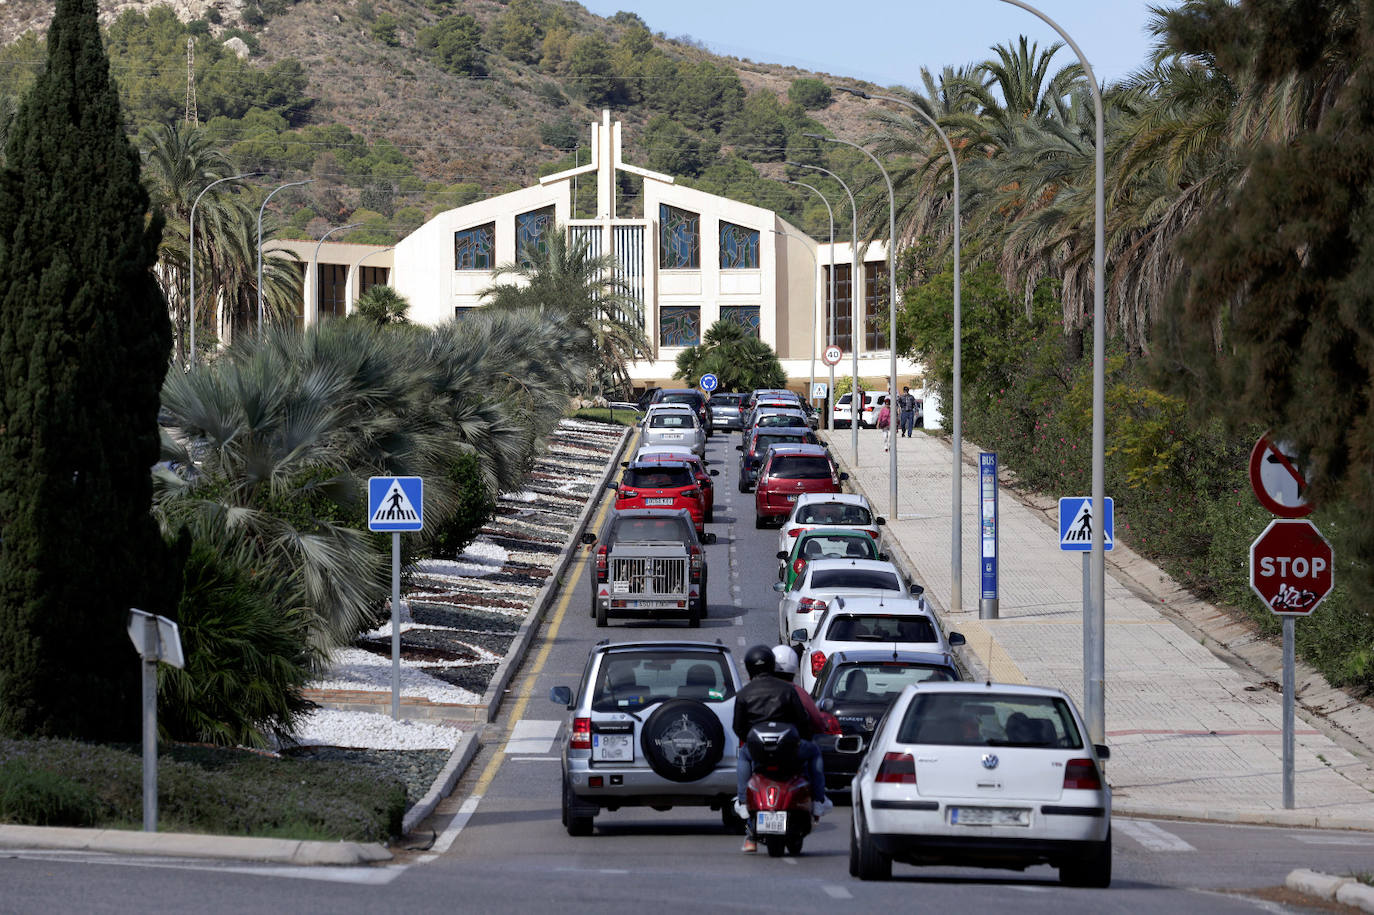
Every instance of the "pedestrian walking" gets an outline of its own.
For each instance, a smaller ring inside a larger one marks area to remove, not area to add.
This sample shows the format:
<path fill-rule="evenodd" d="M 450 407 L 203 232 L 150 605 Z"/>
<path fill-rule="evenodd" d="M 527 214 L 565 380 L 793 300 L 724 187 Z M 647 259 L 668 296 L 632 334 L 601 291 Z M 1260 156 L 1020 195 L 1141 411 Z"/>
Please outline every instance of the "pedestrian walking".
<path fill-rule="evenodd" d="M 890 397 L 881 397 L 880 402 L 874 425 L 883 430 L 884 450 L 887 451 L 890 446 L 892 419 L 889 404 Z"/>
<path fill-rule="evenodd" d="M 914 428 L 917 405 L 917 400 L 911 393 L 909 387 L 903 387 L 903 393 L 897 399 L 899 418 L 899 428 L 900 434 L 906 437 L 910 437 Z"/>

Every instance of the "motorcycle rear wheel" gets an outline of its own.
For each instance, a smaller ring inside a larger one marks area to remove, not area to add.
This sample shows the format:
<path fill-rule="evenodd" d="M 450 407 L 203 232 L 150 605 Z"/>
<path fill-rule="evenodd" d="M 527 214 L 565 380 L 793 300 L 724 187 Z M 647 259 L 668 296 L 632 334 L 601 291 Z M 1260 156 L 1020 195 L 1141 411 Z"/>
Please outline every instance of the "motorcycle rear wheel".
<path fill-rule="evenodd" d="M 782 857 L 786 848 L 786 844 L 787 840 L 785 836 L 769 836 L 765 838 L 768 856 L 773 858 Z"/>

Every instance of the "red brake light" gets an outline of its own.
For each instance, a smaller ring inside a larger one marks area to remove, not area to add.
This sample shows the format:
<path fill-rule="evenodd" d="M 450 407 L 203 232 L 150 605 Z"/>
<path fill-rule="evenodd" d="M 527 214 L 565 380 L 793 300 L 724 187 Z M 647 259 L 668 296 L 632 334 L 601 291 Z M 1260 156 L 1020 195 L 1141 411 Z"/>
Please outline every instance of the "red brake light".
<path fill-rule="evenodd" d="M 702 565 L 702 551 L 699 546 L 693 545 L 690 548 L 690 575 L 691 581 L 695 583 L 700 581 Z"/>
<path fill-rule="evenodd" d="M 574 719 L 572 732 L 569 747 L 573 749 L 591 750 L 591 719 L 580 717 Z"/>
<path fill-rule="evenodd" d="M 864 529 L 863 532 L 866 533 L 875 540 L 877 540 L 879 536 L 879 532 L 875 530 L 870 530 Z"/>
<path fill-rule="evenodd" d="M 827 602 L 817 598 L 805 597 L 800 600 L 797 611 L 799 613 L 808 613 L 814 610 L 818 613 L 825 611 L 828 607 Z"/>
<path fill-rule="evenodd" d="M 825 664 L 826 656 L 822 651 L 813 651 L 810 657 L 810 661 L 813 675 L 818 677 Z"/>
<path fill-rule="evenodd" d="M 620 490 L 620 498 L 631 499 L 638 498 L 640 494 L 637 490 L 623 489 Z"/>
<path fill-rule="evenodd" d="M 807 563 L 806 559 L 798 557 L 794 562 L 792 566 L 792 569 L 795 575 L 801 575 L 803 572 Z"/>
<path fill-rule="evenodd" d="M 766 806 L 770 808 L 776 808 L 778 800 L 778 789 L 776 785 L 769 785 L 766 790 Z"/>
<path fill-rule="evenodd" d="M 608 546 L 603 544 L 597 548 L 595 555 L 596 557 L 596 573 L 598 582 L 604 582 L 608 580 Z"/>
<path fill-rule="evenodd" d="M 1096 766 L 1092 760 L 1087 758 L 1070 759 L 1066 764 L 1062 789 L 1100 790 L 1102 786 L 1099 773 Z"/>
<path fill-rule="evenodd" d="M 885 754 L 875 779 L 879 783 L 902 784 L 916 785 L 916 776 L 913 756 L 907 753 L 890 751 Z"/>
<path fill-rule="evenodd" d="M 807 529 L 798 527 L 796 528 L 792 528 L 787 531 L 787 536 L 790 538 L 794 538 Z"/>
<path fill-rule="evenodd" d="M 697 488 L 690 488 L 683 491 L 683 496 L 694 497 L 701 497 L 702 493 L 701 489 Z"/>
<path fill-rule="evenodd" d="M 830 735 L 838 735 L 843 733 L 841 727 L 837 718 L 832 714 L 822 711 L 821 716 L 824 727 L 823 733 Z"/>

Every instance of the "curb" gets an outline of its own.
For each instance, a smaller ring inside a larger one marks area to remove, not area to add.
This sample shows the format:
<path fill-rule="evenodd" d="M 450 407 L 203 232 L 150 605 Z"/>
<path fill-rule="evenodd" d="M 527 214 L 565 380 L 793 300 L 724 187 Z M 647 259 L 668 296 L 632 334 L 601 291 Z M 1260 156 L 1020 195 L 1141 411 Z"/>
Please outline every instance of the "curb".
<path fill-rule="evenodd" d="M 1306 869 L 1298 869 L 1289 873 L 1284 884 L 1288 889 L 1327 901 L 1332 901 L 1351 906 L 1368 913 L 1374 913 L 1374 888 L 1350 877 L 1337 877 Z"/>
<path fill-rule="evenodd" d="M 2 825 L 0 829 L 0 847 L 13 849 L 34 848 L 202 858 L 250 860 L 284 864 L 350 866 L 364 865 L 392 860 L 393 854 L 377 843 L 329 842 L 181 833 L 149 833 L 127 830 Z"/>
<path fill-rule="evenodd" d="M 1228 808 L 1178 807 L 1140 805 L 1113 797 L 1112 814 L 1126 817 L 1223 823 L 1242 825 L 1325 829 L 1367 832 L 1370 827 L 1369 819 L 1294 810 L 1247 811 Z"/>
<path fill-rule="evenodd" d="M 458 780 L 466 771 L 480 746 L 477 734 L 473 729 L 464 730 L 458 745 L 426 794 L 404 814 L 402 828 L 402 835 L 408 835 L 422 822 L 432 814 L 440 802 L 451 793 Z"/>

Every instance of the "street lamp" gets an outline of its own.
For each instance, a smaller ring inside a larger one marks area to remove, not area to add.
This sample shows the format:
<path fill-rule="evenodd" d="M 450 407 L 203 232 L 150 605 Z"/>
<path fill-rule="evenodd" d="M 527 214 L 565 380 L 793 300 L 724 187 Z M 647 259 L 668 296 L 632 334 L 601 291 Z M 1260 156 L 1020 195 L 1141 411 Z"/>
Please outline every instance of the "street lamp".
<path fill-rule="evenodd" d="M 190 365 L 194 365 L 196 360 L 195 335 L 195 307 L 196 303 L 195 290 L 195 231 L 196 223 L 195 218 L 197 206 L 204 194 L 217 185 L 229 181 L 242 179 L 259 175 L 259 172 L 250 172 L 218 179 L 210 183 L 197 196 L 190 211 L 189 274 L 190 272 L 189 333 Z"/>
<path fill-rule="evenodd" d="M 816 342 L 816 338 L 818 334 L 818 303 L 813 300 L 813 329 L 811 347 L 810 386 L 809 390 L 813 390 L 815 385 L 814 378 L 814 369 Z M 804 245 L 804 249 L 813 261 L 813 277 L 818 271 L 818 263 L 815 254 L 808 245 Z M 774 234 L 786 237 L 799 239 L 803 238 L 781 230 L 773 229 Z M 810 243 L 811 239 L 808 238 L 804 240 Z"/>
<path fill-rule="evenodd" d="M 952 477 L 952 578 L 950 601 L 951 611 L 960 611 L 962 607 L 962 386 L 961 344 L 962 336 L 960 243 L 961 223 L 960 179 L 957 158 L 948 137 L 933 117 L 916 105 L 903 99 L 874 94 L 848 87 L 834 87 L 840 91 L 852 94 L 860 98 L 892 102 L 909 108 L 921 116 L 936 132 L 943 142 L 950 157 L 953 176 L 953 201 L 954 207 L 953 238 L 954 260 L 952 373 L 953 377 L 952 408 L 951 412 L 953 460 Z M 980 618 L 983 614 L 983 607 L 980 601 Z"/>
<path fill-rule="evenodd" d="M 279 186 L 269 193 L 260 207 L 257 222 L 257 332 L 260 337 L 263 318 L 263 296 L 262 285 L 263 265 L 262 242 L 262 223 L 263 213 L 267 204 L 275 194 L 286 188 L 311 183 L 315 179 L 307 179 L 300 181 L 287 183 Z"/>
<path fill-rule="evenodd" d="M 862 152 L 870 158 L 880 171 L 886 183 L 889 200 L 889 225 L 888 248 L 889 270 L 889 300 L 890 374 L 888 400 L 889 416 L 895 403 L 897 382 L 896 299 L 895 263 L 895 197 L 890 177 L 877 157 L 860 145 L 849 141 L 817 134 L 805 134 L 804 136 L 849 146 Z M 891 435 L 893 419 L 889 418 L 888 434 L 890 518 L 894 521 L 898 520 L 897 450 L 895 438 Z"/>
<path fill-rule="evenodd" d="M 851 342 L 852 364 L 851 413 L 851 432 L 854 468 L 859 467 L 858 444 L 858 425 L 862 415 L 861 404 L 855 409 L 855 403 L 858 399 L 858 354 L 853 316 L 854 289 L 858 286 L 859 265 L 857 239 L 857 209 L 854 195 L 845 182 L 833 172 L 823 167 L 786 161 L 787 166 L 816 170 L 826 174 L 839 183 L 850 199 L 852 240 L 851 253 Z M 836 319 L 837 303 L 835 295 L 835 265 L 833 242 L 832 238 L 831 262 L 830 335 L 832 345 L 836 338 Z M 832 397 L 834 377 L 832 368 Z"/>
<path fill-rule="evenodd" d="M 786 183 L 808 188 L 821 198 L 827 209 L 829 224 L 830 252 L 830 293 L 831 311 L 829 345 L 834 345 L 834 314 L 833 310 L 835 279 L 834 256 L 834 221 L 832 208 L 824 194 L 814 186 L 800 181 L 787 180 Z M 829 395 L 826 399 L 826 404 L 834 401 L 834 366 L 830 365 Z M 827 409 L 826 427 L 828 431 L 833 431 L 833 410 Z M 814 353 L 816 332 L 813 319 L 812 386 L 814 391 Z"/>
<path fill-rule="evenodd" d="M 1102 99 L 1096 78 L 1084 54 L 1068 33 L 1046 15 L 1022 0 L 1000 0 L 1030 12 L 1054 29 L 1073 50 L 1085 72 L 1095 111 L 1095 184 L 1093 386 L 1092 454 L 1092 509 L 1093 517 L 1090 571 L 1090 606 L 1084 606 L 1084 694 L 1087 722 L 1092 740 L 1096 743 L 1105 742 L 1104 645 L 1105 612 L 1104 487 L 1105 442 L 1104 381 L 1105 320 L 1104 313 L 1104 136 Z M 1285 784 L 1285 807 L 1291 807 L 1291 785 Z"/>
<path fill-rule="evenodd" d="M 335 232 L 342 231 L 360 226 L 363 223 L 355 223 L 332 228 L 325 232 L 318 241 L 312 257 L 311 268 L 311 276 L 315 278 L 315 296 L 314 315 L 315 321 L 310 323 L 318 323 L 319 318 L 318 311 L 319 294 L 318 265 L 318 256 L 320 248 L 325 240 Z M 312 310 L 307 307 L 306 311 Z"/>

